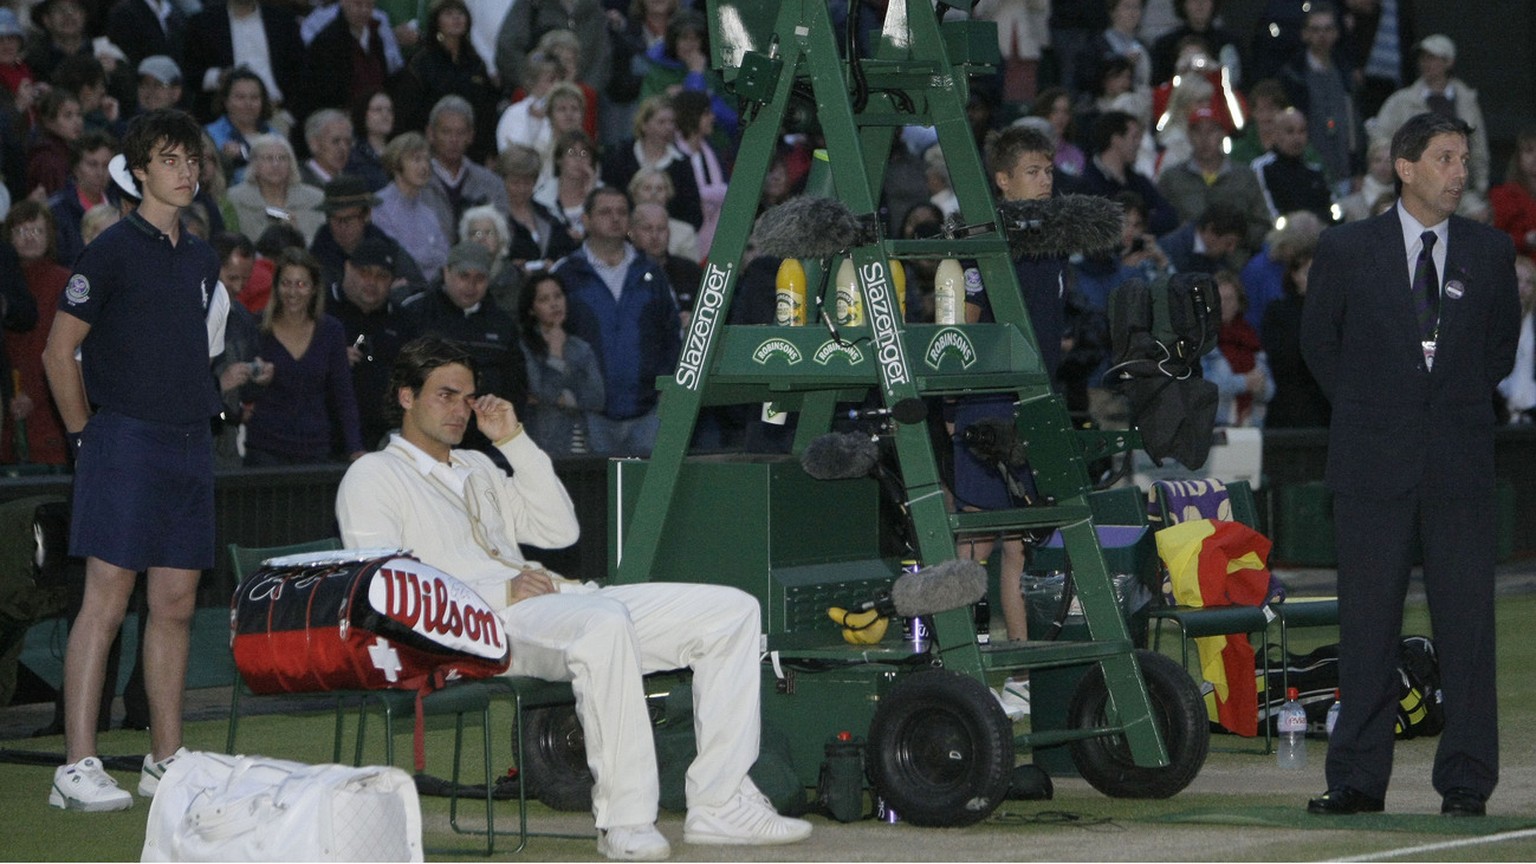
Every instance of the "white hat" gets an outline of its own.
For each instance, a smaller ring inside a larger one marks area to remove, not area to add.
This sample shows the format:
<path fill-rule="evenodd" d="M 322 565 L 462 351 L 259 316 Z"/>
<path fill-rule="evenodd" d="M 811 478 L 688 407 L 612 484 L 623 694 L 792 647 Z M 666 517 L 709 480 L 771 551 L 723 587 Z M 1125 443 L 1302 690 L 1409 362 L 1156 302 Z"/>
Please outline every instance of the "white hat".
<path fill-rule="evenodd" d="M 182 84 L 182 73 L 179 67 L 173 59 L 165 55 L 152 55 L 144 58 L 139 64 L 136 71 L 140 77 L 148 76 L 157 79 L 161 84 L 169 86 Z"/>
<path fill-rule="evenodd" d="M 138 187 L 136 180 L 128 169 L 125 155 L 120 153 L 113 156 L 108 165 L 110 175 L 122 194 L 136 201 L 141 201 L 143 197 Z"/>
<path fill-rule="evenodd" d="M 1433 34 L 1422 39 L 1417 46 L 1417 50 L 1442 58 L 1454 64 L 1456 57 L 1456 47 L 1454 42 L 1448 37 L 1442 34 Z"/>

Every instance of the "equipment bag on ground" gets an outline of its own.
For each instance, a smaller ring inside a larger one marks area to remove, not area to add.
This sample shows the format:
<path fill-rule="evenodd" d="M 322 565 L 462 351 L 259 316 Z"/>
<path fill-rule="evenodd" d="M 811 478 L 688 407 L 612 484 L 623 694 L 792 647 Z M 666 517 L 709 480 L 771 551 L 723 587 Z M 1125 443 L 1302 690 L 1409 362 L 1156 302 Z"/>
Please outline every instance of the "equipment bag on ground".
<path fill-rule="evenodd" d="M 175 861 L 423 861 L 420 808 L 413 779 L 402 769 L 380 766 L 312 765 L 264 758 L 193 752 L 176 759 L 163 776 L 151 803 L 141 860 L 146 862 Z"/>
<path fill-rule="evenodd" d="M 1320 646 L 1307 655 L 1291 655 L 1284 659 L 1284 671 L 1279 658 L 1271 657 L 1267 687 L 1261 671 L 1257 676 L 1261 697 L 1259 721 L 1273 723 L 1286 699 L 1284 680 L 1298 690 L 1298 698 L 1306 711 L 1309 734 L 1325 735 L 1326 717 L 1339 687 L 1338 644 Z M 1403 636 L 1400 644 L 1399 689 L 1395 732 L 1398 739 L 1439 735 L 1444 725 L 1440 673 L 1434 641 L 1426 635 Z M 1213 731 L 1217 729 L 1212 699 L 1207 697 L 1207 704 Z M 1342 692 L 1340 699 L 1347 701 L 1350 695 Z"/>

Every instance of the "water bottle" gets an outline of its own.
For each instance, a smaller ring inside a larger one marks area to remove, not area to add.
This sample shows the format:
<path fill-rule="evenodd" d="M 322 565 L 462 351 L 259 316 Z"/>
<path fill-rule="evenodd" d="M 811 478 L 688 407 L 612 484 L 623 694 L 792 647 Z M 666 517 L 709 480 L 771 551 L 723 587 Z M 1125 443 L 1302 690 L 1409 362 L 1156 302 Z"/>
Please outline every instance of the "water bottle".
<path fill-rule="evenodd" d="M 1287 700 L 1280 709 L 1277 720 L 1279 739 L 1277 753 L 1277 766 L 1283 769 L 1296 770 L 1304 768 L 1306 763 L 1306 738 L 1307 720 L 1305 710 L 1299 701 L 1297 688 L 1287 688 Z"/>
<path fill-rule="evenodd" d="M 776 278 L 776 300 L 775 323 L 782 326 L 804 326 L 807 322 L 807 279 L 803 266 L 799 260 L 792 258 L 785 258 L 781 262 Z"/>
<path fill-rule="evenodd" d="M 1336 688 L 1334 701 L 1327 712 L 1325 724 L 1327 735 L 1331 739 L 1341 708 L 1340 690 Z"/>
<path fill-rule="evenodd" d="M 835 297 L 836 303 L 835 323 L 841 326 L 861 326 L 864 322 L 863 298 L 857 277 L 856 267 L 850 258 L 843 258 L 837 270 L 835 278 Z"/>
<path fill-rule="evenodd" d="M 990 643 L 990 607 L 988 597 L 984 595 L 974 605 L 974 622 L 977 642 L 984 645 Z"/>
<path fill-rule="evenodd" d="M 964 271 L 957 259 L 943 259 L 937 269 L 935 277 L 935 324 L 958 324 L 965 323 L 965 308 L 966 296 L 964 280 Z"/>

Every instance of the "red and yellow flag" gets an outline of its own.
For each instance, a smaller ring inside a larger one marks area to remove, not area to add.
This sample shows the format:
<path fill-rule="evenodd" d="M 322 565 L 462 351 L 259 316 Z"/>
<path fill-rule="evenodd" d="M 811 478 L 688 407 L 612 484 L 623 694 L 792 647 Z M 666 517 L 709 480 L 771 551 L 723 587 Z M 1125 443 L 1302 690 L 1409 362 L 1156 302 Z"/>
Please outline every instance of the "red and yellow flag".
<path fill-rule="evenodd" d="M 1261 606 L 1267 598 L 1271 578 L 1266 563 L 1272 541 L 1242 523 L 1206 519 L 1183 522 L 1156 532 L 1157 549 L 1170 575 L 1176 604 L 1192 607 L 1211 607 L 1231 605 Z M 1214 686 L 1220 724 L 1238 734 L 1252 736 L 1257 734 L 1257 694 L 1254 653 L 1246 633 L 1196 638 L 1203 678 Z"/>

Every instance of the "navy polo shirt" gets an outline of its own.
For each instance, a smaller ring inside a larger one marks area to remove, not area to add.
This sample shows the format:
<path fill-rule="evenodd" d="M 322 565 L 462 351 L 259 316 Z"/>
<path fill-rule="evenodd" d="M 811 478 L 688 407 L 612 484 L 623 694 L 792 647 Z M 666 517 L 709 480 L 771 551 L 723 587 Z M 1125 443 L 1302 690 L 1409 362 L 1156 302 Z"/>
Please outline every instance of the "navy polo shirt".
<path fill-rule="evenodd" d="M 174 246 L 166 235 L 135 212 L 106 230 L 82 252 L 57 308 L 91 325 L 80 351 L 86 396 L 92 406 L 148 421 L 180 425 L 206 421 L 220 411 L 220 401 L 211 371 L 206 316 L 210 298 L 218 283 L 219 263 L 216 253 L 206 242 L 184 230 Z"/>
<path fill-rule="evenodd" d="M 1025 256 L 1015 259 L 1014 264 L 1017 278 L 1046 371 L 1053 386 L 1061 358 L 1061 340 L 1065 330 L 1065 292 L 1067 284 L 1068 262 L 1066 258 Z M 966 262 L 967 302 L 981 307 L 980 322 L 995 322 L 991 305 L 972 264 Z"/>

